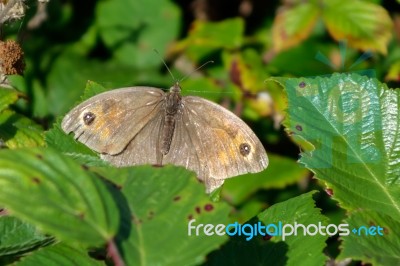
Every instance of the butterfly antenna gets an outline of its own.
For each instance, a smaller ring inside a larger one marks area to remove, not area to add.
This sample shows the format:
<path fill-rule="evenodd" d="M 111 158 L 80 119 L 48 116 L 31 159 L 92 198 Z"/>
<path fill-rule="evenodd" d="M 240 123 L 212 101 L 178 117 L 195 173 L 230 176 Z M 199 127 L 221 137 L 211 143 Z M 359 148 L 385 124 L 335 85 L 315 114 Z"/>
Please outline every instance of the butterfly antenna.
<path fill-rule="evenodd" d="M 177 82 L 177 78 L 176 80 L 175 78 L 168 66 L 160 54 L 157 49 L 153 49 L 154 51 L 160 58 L 167 70 L 170 74 L 174 81 Z"/>
<path fill-rule="evenodd" d="M 205 63 L 198 67 L 194 70 L 189 73 L 179 80 L 179 82 L 183 81 L 185 79 L 195 72 L 196 72 L 205 66 L 210 63 L 214 63 L 215 62 L 211 60 L 206 62 Z"/>

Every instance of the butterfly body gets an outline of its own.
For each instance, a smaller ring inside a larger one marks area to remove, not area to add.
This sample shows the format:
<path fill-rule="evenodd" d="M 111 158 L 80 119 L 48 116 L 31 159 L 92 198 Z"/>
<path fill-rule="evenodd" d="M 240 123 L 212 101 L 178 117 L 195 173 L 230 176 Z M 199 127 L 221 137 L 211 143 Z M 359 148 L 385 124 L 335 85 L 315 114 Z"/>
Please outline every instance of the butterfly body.
<path fill-rule="evenodd" d="M 175 84 L 170 90 L 170 92 L 166 94 L 165 99 L 165 105 L 164 107 L 165 111 L 165 115 L 164 122 L 162 130 L 162 141 L 161 154 L 166 155 L 169 151 L 175 127 L 176 118 L 177 114 L 181 112 L 182 105 L 182 101 L 181 90 L 179 84 Z"/>
<path fill-rule="evenodd" d="M 215 103 L 199 97 L 191 96 L 182 97 L 180 85 L 176 83 L 171 87 L 170 91 L 166 93 L 160 89 L 151 87 L 136 87 L 117 89 L 102 93 L 91 98 L 78 105 L 67 114 L 62 122 L 62 129 L 67 133 L 73 132 L 76 139 L 101 154 L 101 158 L 118 167 L 145 164 L 173 164 L 182 166 L 195 172 L 200 180 L 205 183 L 207 192 L 211 192 L 223 183 L 224 179 L 246 173 L 263 171 L 268 165 L 268 157 L 261 143 L 249 127 L 239 118 L 229 111 Z"/>

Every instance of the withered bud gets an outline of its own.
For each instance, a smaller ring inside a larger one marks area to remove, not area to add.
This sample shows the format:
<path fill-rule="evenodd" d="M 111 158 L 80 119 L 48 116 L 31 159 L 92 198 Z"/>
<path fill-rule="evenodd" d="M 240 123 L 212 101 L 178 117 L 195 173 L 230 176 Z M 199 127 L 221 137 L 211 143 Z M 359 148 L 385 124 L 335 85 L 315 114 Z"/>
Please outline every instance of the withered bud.
<path fill-rule="evenodd" d="M 24 55 L 23 51 L 18 43 L 12 40 L 8 40 L 4 42 L 0 41 L 0 70 L 1 74 L 8 75 L 13 75 L 17 74 L 22 75 L 25 68 Z"/>

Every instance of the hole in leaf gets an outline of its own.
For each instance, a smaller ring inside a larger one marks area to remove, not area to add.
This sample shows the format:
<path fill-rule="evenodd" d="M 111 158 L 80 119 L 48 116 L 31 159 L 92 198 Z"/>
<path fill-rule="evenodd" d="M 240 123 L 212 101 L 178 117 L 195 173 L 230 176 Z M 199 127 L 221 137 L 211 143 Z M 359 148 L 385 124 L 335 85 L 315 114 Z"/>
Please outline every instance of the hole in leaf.
<path fill-rule="evenodd" d="M 181 198 L 181 196 L 175 196 L 173 199 L 173 201 L 179 201 Z"/>
<path fill-rule="evenodd" d="M 215 207 L 211 204 L 207 204 L 204 206 L 204 210 L 210 212 L 208 211 L 212 211 L 214 208 Z"/>

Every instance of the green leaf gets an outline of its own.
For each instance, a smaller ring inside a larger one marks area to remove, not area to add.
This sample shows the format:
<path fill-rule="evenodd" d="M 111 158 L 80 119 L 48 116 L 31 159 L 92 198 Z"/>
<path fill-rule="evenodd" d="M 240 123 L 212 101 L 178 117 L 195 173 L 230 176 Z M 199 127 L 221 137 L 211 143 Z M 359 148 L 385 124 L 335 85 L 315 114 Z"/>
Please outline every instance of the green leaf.
<path fill-rule="evenodd" d="M 295 183 L 307 176 L 308 171 L 304 168 L 300 168 L 294 160 L 269 153 L 268 155 L 270 160 L 269 167 L 264 171 L 260 173 L 243 175 L 226 180 L 223 187 L 223 197 L 233 204 L 237 205 L 243 202 L 251 195 L 260 189 L 273 189 L 271 188 L 279 189 L 291 184 Z"/>
<path fill-rule="evenodd" d="M 400 121 L 399 114 L 400 95 L 399 90 L 388 89 L 386 85 L 376 80 L 356 74 L 335 74 L 330 77 L 304 78 L 295 79 L 291 78 L 276 79 L 286 86 L 289 104 L 288 117 L 284 124 L 290 133 L 298 136 L 309 143 L 314 149 L 303 152 L 300 162 L 315 173 L 317 178 L 325 182 L 328 188 L 332 190 L 334 199 L 338 200 L 341 206 L 350 211 L 359 210 L 367 222 L 373 220 L 378 216 L 384 216 L 396 221 L 400 220 Z M 366 238 L 358 238 L 358 245 L 370 246 L 371 242 Z M 391 226 L 398 226 L 393 223 L 387 221 L 386 229 L 391 232 L 397 229 Z M 344 251 L 355 255 L 355 259 L 361 257 L 351 246 L 351 251 Z M 367 256 L 362 258 L 368 261 L 372 259 Z M 382 256 L 390 256 L 386 253 Z"/>
<path fill-rule="evenodd" d="M 33 148 L 34 149 L 0 150 L 0 205 L 5 206 L 12 214 L 37 226 L 45 232 L 52 234 L 61 239 L 77 241 L 89 245 L 103 244 L 113 238 L 118 229 L 120 216 L 114 200 L 109 193 L 103 182 L 69 158 L 60 154 L 49 148 L 45 149 Z"/>
<path fill-rule="evenodd" d="M 194 265 L 203 262 L 207 254 L 227 240 L 226 236 L 207 236 L 203 234 L 196 236 L 194 231 L 189 237 L 188 232 L 188 221 L 195 218 L 195 224 L 206 223 L 215 224 L 227 223 L 230 209 L 224 202 L 212 203 L 204 191 L 204 186 L 197 181 L 194 173 L 183 168 L 168 165 L 161 168 L 157 168 L 150 166 L 142 166 L 118 169 L 114 168 L 98 168 L 96 172 L 116 183 L 124 196 L 132 213 L 132 222 L 124 234 L 116 240 L 122 242 L 122 253 L 125 257 L 126 265 Z"/>
<path fill-rule="evenodd" d="M 389 68 L 385 77 L 385 81 L 391 81 L 398 82 L 400 79 L 400 61 L 396 61 L 392 64 L 391 64 Z"/>
<path fill-rule="evenodd" d="M 384 213 L 396 219 L 400 219 L 400 140 L 398 136 L 400 129 L 399 109 L 400 96 L 399 91 L 389 89 L 379 81 L 355 74 L 335 74 L 331 77 L 324 78 L 320 77 L 315 78 L 283 79 L 288 96 L 289 106 L 289 118 L 284 122 L 289 131 L 305 139 L 315 147 L 313 151 L 303 153 L 300 162 L 313 171 L 319 179 L 325 181 L 334 192 L 334 197 L 347 208 L 352 209 L 364 208 Z"/>
<path fill-rule="evenodd" d="M 115 0 L 113 1 L 102 1 L 97 5 L 96 16 L 96 23 L 99 29 L 101 38 L 103 39 L 106 45 L 119 61 L 128 65 L 144 68 L 156 67 L 162 64 L 162 62 L 152 49 L 157 49 L 163 56 L 168 46 L 178 35 L 180 26 L 180 13 L 175 4 L 168 0 L 149 0 L 145 1 L 141 0 Z"/>
<path fill-rule="evenodd" d="M 57 58 L 53 64 L 50 72 L 47 77 L 48 87 L 52 89 L 48 91 L 47 98 L 48 112 L 55 116 L 63 114 L 69 110 L 80 98 L 83 93 L 85 86 L 89 80 L 96 80 L 103 83 L 103 87 L 111 88 L 126 87 L 143 84 L 149 86 L 164 83 L 171 78 L 162 77 L 155 69 L 139 69 L 135 67 L 113 61 L 102 62 L 97 60 L 91 60 L 87 59 L 80 54 L 72 50 L 67 50 Z M 152 52 L 152 55 L 159 61 L 159 57 Z M 151 82 L 149 85 L 149 79 Z"/>
<path fill-rule="evenodd" d="M 357 260 L 361 260 L 365 263 L 370 263 L 374 265 L 397 265 L 400 260 L 400 224 L 398 220 L 394 220 L 392 217 L 371 211 L 358 211 L 351 214 L 349 218 L 345 221 L 351 226 L 350 230 L 357 229 L 356 233 L 353 232 L 348 236 L 343 237 L 342 250 L 339 259 L 344 259 L 350 257 Z M 371 231 L 366 231 L 366 228 L 376 227 Z"/>
<path fill-rule="evenodd" d="M 10 89 L 0 88 L 0 112 L 7 108 L 9 105 L 14 103 L 18 100 L 19 96 L 19 92 L 15 91 L 17 90 Z"/>
<path fill-rule="evenodd" d="M 20 75 L 8 75 L 7 78 L 9 80 L 10 84 L 14 89 L 15 87 L 17 91 L 20 92 L 26 93 L 27 92 L 26 81 L 25 77 Z"/>
<path fill-rule="evenodd" d="M 74 139 L 73 134 L 68 135 L 62 130 L 60 124 L 60 118 L 53 127 L 53 128 L 45 133 L 45 140 L 48 147 L 54 148 L 73 158 L 78 161 L 78 162 L 87 166 L 105 166 L 109 164 L 102 160 L 101 160 L 98 154 L 80 142 Z"/>
<path fill-rule="evenodd" d="M 319 6 L 311 2 L 302 3 L 290 8 L 287 7 L 280 11 L 275 17 L 272 29 L 274 49 L 278 51 L 284 50 L 295 46 L 308 37 L 311 33 L 319 17 L 320 13 Z"/>
<path fill-rule="evenodd" d="M 269 241 L 258 234 L 258 235 L 247 241 L 247 236 L 237 236 L 231 237 L 230 241 L 219 250 L 211 253 L 206 265 L 300 265 L 323 265 L 326 260 L 323 250 L 326 246 L 325 242 L 328 237 L 319 234 L 303 236 L 303 229 L 299 229 L 298 235 L 286 236 L 284 242 L 282 236 L 273 236 Z M 315 192 L 310 192 L 281 203 L 277 203 L 246 223 L 251 225 L 258 224 L 258 222 L 266 226 L 270 224 L 274 224 L 278 226 L 279 221 L 282 225 L 289 224 L 294 225 L 295 223 L 307 226 L 311 224 L 319 225 L 318 223 L 325 225 L 328 219 L 321 214 L 320 210 L 315 207 L 315 203 L 312 196 Z"/>
<path fill-rule="evenodd" d="M 257 215 L 268 207 L 268 202 L 264 199 L 260 197 L 256 197 L 260 194 L 256 194 L 252 197 L 243 202 L 242 204 L 238 205 L 230 215 L 230 221 L 235 222 L 244 223 L 253 217 Z M 229 200 L 224 197 L 224 200 L 230 201 Z M 262 193 L 263 196 L 267 193 Z"/>
<path fill-rule="evenodd" d="M 323 226 L 327 224 L 328 219 L 320 213 L 320 209 L 316 208 L 315 203 L 312 197 L 315 191 L 309 192 L 281 203 L 279 203 L 274 205 L 259 215 L 257 218 L 265 224 L 270 223 L 276 223 L 280 221 L 284 224 L 292 224 L 296 223 L 306 225 L 306 226 L 311 224 L 318 225 L 320 222 Z M 285 242 L 288 246 L 288 253 L 286 254 L 288 258 L 287 265 L 322 265 L 326 261 L 326 257 L 323 252 L 328 235 L 325 236 L 321 234 L 303 236 L 303 232 L 300 228 L 297 235 L 287 236 Z M 280 240 L 282 238 L 278 236 L 276 240 Z M 304 251 L 304 247 L 307 247 L 307 252 Z M 314 232 L 313 229 L 309 230 Z"/>
<path fill-rule="evenodd" d="M 313 60 L 318 53 L 327 54 L 332 56 L 336 54 L 337 44 L 327 44 L 313 38 L 309 38 L 298 45 L 287 50 L 280 52 L 269 61 L 267 66 L 267 73 L 278 75 L 282 72 L 291 76 L 308 76 L 323 75 L 328 73 L 332 73 L 332 69 L 328 64 L 323 64 L 317 60 Z M 345 56 L 349 56 L 348 52 Z M 265 74 L 264 79 L 265 81 Z"/>
<path fill-rule="evenodd" d="M 378 51 L 386 55 L 387 51 L 387 47 L 388 43 L 392 37 L 392 32 L 393 24 L 387 11 L 379 5 L 365 1 L 328 0 L 324 0 L 324 7 L 322 10 L 322 17 L 330 34 L 337 40 L 346 40 L 350 46 L 366 51 L 367 50 Z"/>
<path fill-rule="evenodd" d="M 0 113 L 0 139 L 2 139 L 8 148 L 15 149 L 13 148 L 28 147 L 35 147 L 44 145 L 43 132 L 41 126 L 40 126 L 28 118 L 21 115 L 10 110 L 5 110 Z"/>
<path fill-rule="evenodd" d="M 244 22 L 241 18 L 234 18 L 232 19 L 227 19 L 220 22 L 208 22 L 197 20 L 193 23 L 188 37 L 180 42 L 174 48 L 177 52 L 184 50 L 189 57 L 196 62 L 197 62 L 205 56 L 219 49 L 234 49 L 238 48 L 243 44 Z"/>
<path fill-rule="evenodd" d="M 11 254 L 21 254 L 38 247 L 47 245 L 48 243 L 52 241 L 52 238 L 44 235 L 40 232 L 32 225 L 24 222 L 14 217 L 10 216 L 0 216 L 0 233 L 1 237 L 0 242 L 0 256 L 10 255 Z"/>
<path fill-rule="evenodd" d="M 45 94 L 45 89 L 39 81 L 40 80 L 33 80 L 32 83 L 32 92 L 33 102 L 32 104 L 33 108 L 32 113 L 33 117 L 44 117 L 49 113 L 48 111 L 49 107 L 47 103 L 47 98 Z"/>
<path fill-rule="evenodd" d="M 18 263 L 14 264 L 18 266 L 45 265 L 52 265 L 73 266 L 80 265 L 95 266 L 104 265 L 104 263 L 95 260 L 90 258 L 87 253 L 81 246 L 81 248 L 65 245 L 67 244 L 62 243 L 56 245 L 44 248 L 35 252 L 28 256 L 23 258 Z"/>

